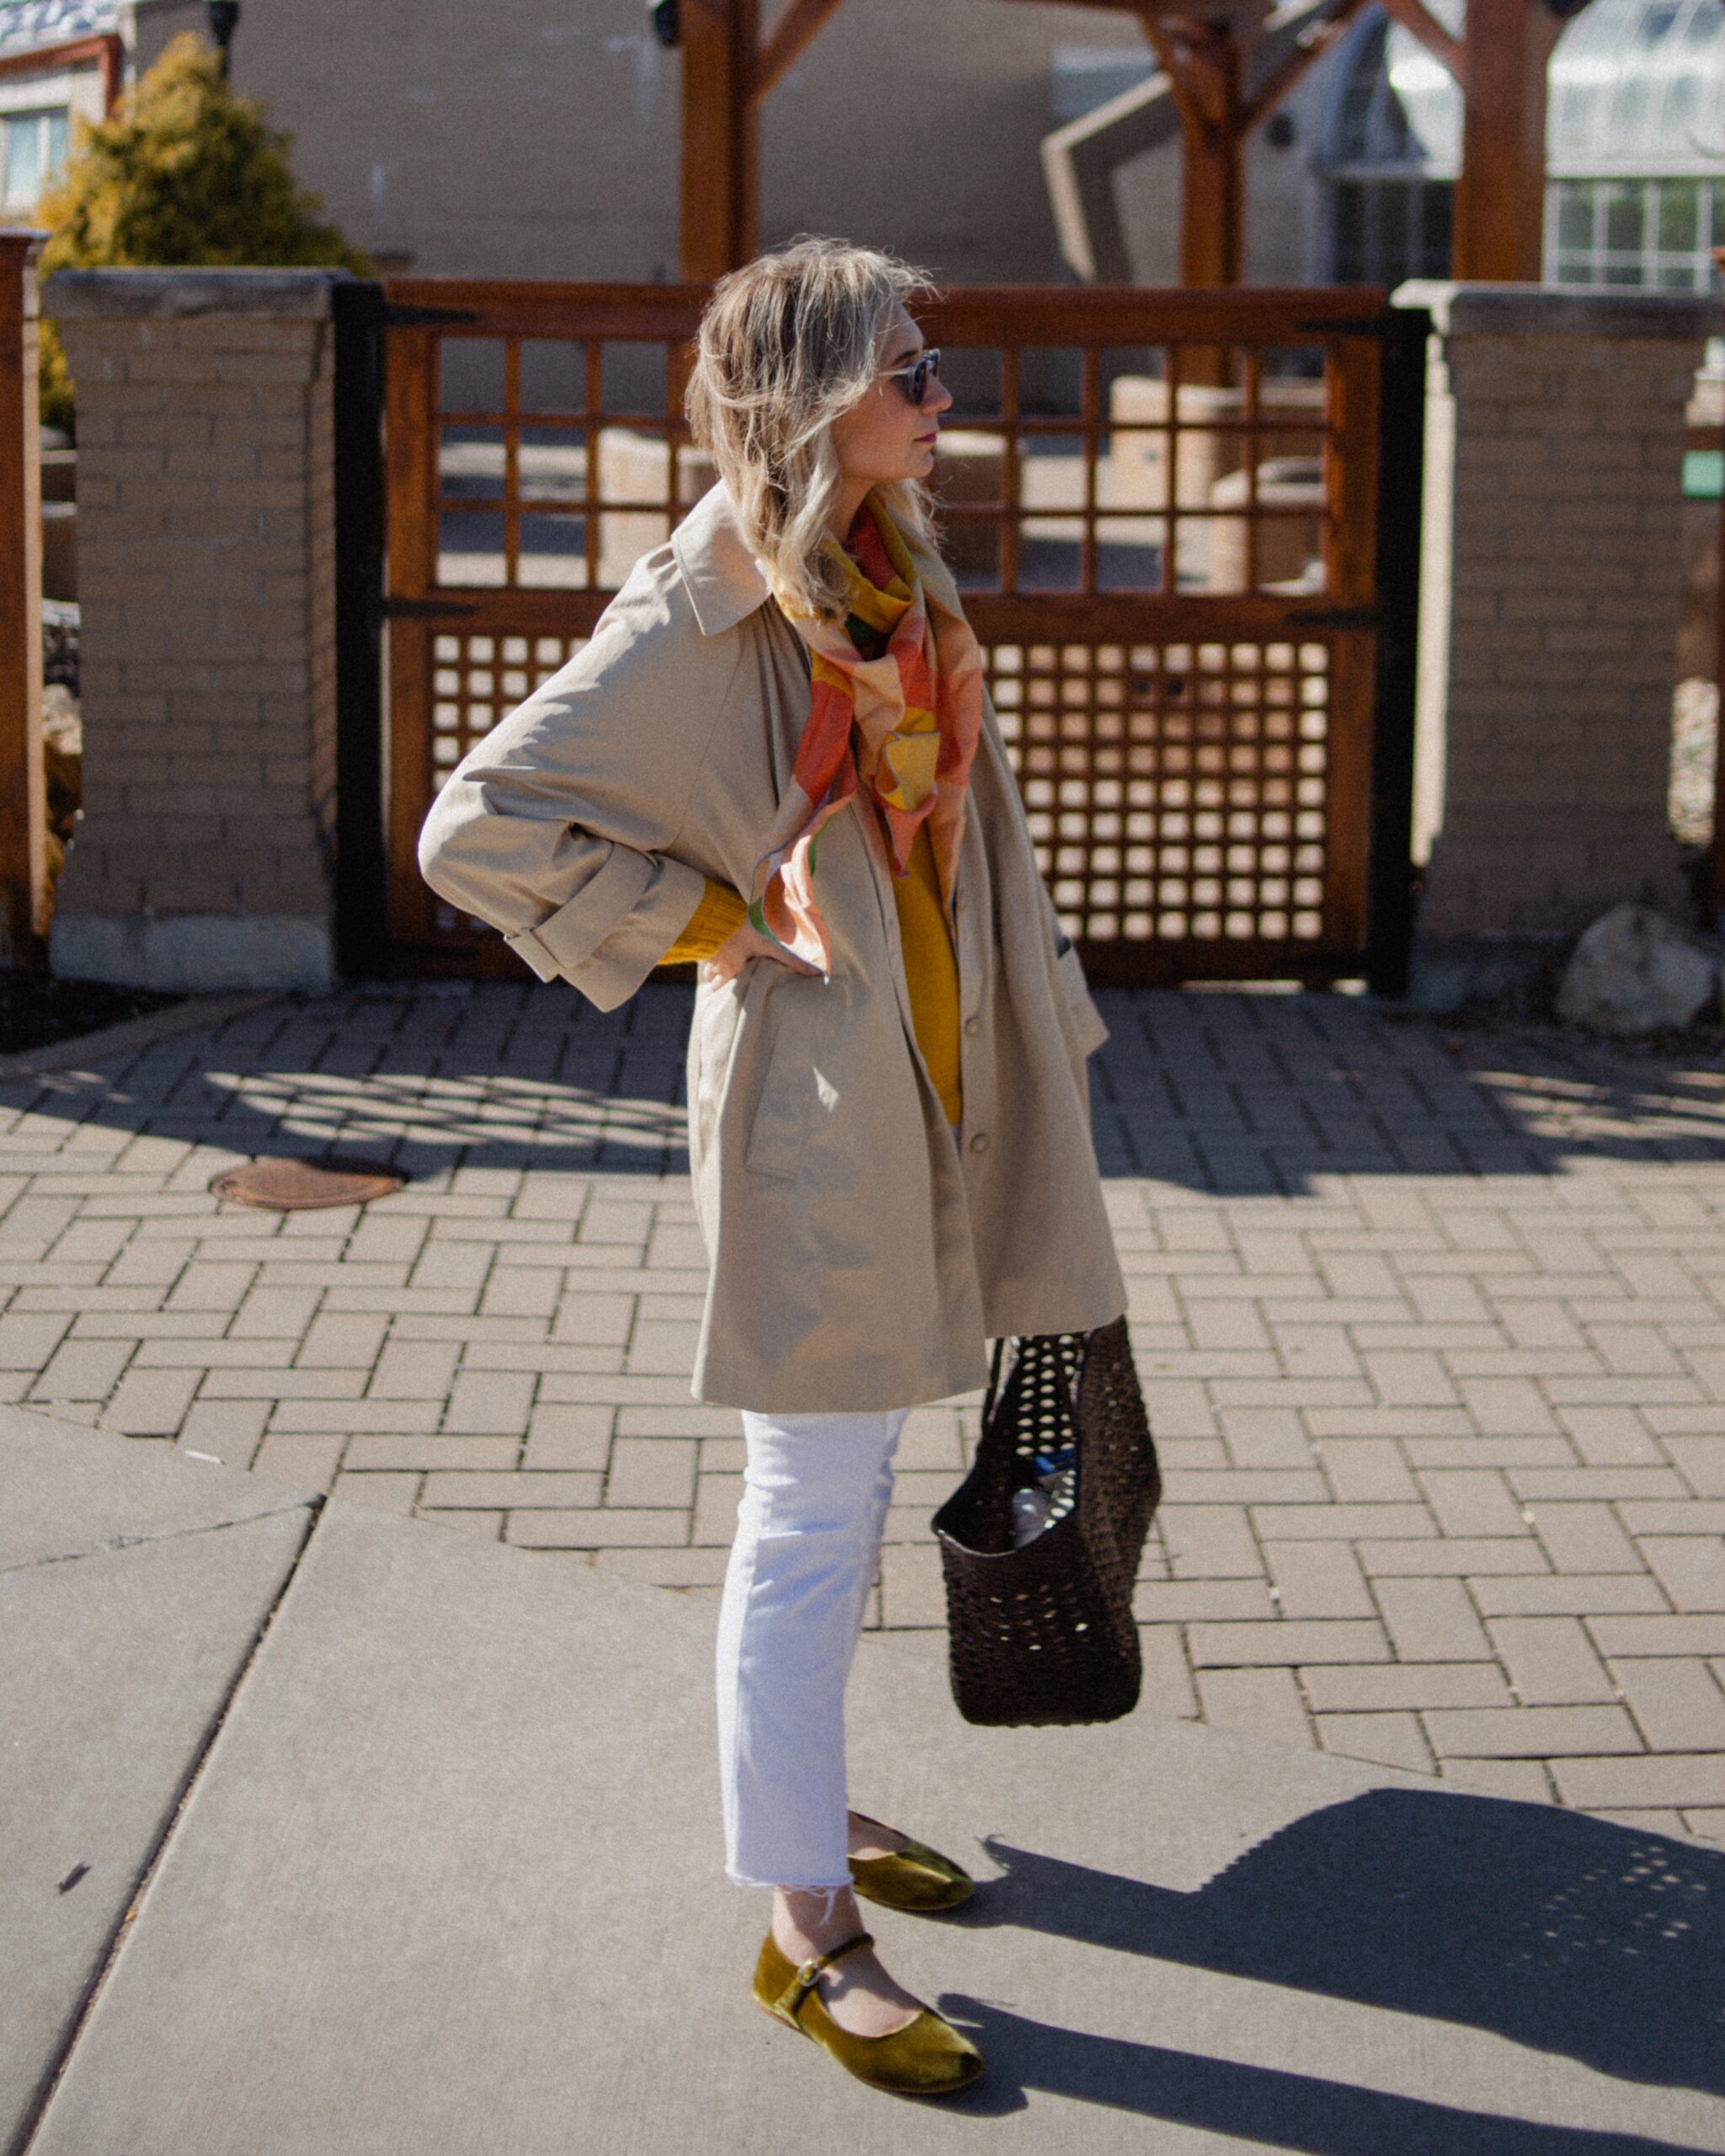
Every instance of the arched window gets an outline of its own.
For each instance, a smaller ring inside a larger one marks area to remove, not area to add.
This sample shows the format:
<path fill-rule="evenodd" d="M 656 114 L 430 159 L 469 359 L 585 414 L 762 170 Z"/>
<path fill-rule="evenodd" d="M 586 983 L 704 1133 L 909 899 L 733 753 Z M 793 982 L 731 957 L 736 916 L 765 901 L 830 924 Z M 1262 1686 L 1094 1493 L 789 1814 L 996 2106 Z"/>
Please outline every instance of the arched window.
<path fill-rule="evenodd" d="M 1395 285 L 1409 277 L 1445 277 L 1450 269 L 1455 178 L 1459 165 L 1461 108 L 1460 94 L 1448 74 L 1410 35 L 1372 9 L 1344 45 L 1318 169 L 1329 184 L 1329 275 L 1336 282 Z M 1463 19 L 1455 0 L 1432 8 L 1453 30 Z"/>

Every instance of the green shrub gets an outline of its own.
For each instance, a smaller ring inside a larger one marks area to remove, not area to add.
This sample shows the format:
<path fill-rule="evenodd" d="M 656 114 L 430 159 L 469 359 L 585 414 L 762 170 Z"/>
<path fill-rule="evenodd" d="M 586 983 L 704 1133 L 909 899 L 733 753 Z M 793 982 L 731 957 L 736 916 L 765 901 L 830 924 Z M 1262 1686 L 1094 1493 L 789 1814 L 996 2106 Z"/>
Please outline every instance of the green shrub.
<path fill-rule="evenodd" d="M 270 127 L 258 105 L 230 89 L 214 51 L 189 32 L 172 40 L 108 122 L 77 125 L 72 153 L 63 179 L 39 205 L 40 219 L 51 232 L 41 259 L 44 277 L 62 268 L 172 265 L 225 266 L 337 266 L 369 277 L 374 265 L 323 216 L 321 199 L 297 186 L 290 163 L 291 137 Z M 42 416 L 47 424 L 69 425 L 72 390 L 58 338 L 45 321 L 42 344 Z"/>
<path fill-rule="evenodd" d="M 52 321 L 45 317 L 40 323 L 39 360 L 40 417 L 42 425 L 60 429 L 70 435 L 75 430 L 75 409 L 73 387 L 63 344 Z"/>

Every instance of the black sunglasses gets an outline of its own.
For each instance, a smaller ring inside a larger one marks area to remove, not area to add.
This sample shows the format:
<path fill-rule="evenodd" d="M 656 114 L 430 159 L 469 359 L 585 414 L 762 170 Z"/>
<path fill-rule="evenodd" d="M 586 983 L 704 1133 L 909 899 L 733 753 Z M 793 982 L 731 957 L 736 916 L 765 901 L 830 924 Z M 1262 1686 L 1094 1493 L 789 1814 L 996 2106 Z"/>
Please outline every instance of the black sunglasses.
<path fill-rule="evenodd" d="M 926 399 L 930 382 L 939 380 L 941 355 L 938 348 L 927 348 L 915 362 L 901 367 L 884 371 L 882 379 L 899 379 L 904 383 L 904 393 L 913 408 L 921 409 Z"/>

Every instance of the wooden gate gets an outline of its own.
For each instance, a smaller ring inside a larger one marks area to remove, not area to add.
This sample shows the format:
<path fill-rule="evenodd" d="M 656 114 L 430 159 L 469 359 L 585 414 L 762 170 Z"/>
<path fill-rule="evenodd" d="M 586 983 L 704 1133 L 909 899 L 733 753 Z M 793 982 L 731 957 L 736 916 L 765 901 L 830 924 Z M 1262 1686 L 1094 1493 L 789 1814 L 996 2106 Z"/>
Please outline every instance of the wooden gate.
<path fill-rule="evenodd" d="M 987 659 L 991 688 L 1059 913 L 1098 981 L 1370 976 L 1393 989 L 1406 943 L 1422 323 L 1388 314 L 1375 291 L 1113 291 L 1011 287 L 955 291 L 921 312 L 954 397 L 937 477 L 945 543 Z M 697 288 L 409 281 L 387 286 L 390 935 L 394 963 L 410 970 L 511 969 L 500 938 L 438 901 L 417 877 L 414 841 L 435 788 L 471 745 L 580 647 L 635 558 L 662 541 L 713 478 L 677 416 L 686 350 L 705 295 Z"/>

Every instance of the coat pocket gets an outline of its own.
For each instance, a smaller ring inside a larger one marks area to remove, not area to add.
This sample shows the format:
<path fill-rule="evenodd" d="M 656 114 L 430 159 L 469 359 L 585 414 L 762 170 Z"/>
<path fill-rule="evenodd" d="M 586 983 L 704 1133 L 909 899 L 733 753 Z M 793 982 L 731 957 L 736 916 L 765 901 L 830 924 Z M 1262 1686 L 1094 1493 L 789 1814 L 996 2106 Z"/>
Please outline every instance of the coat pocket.
<path fill-rule="evenodd" d="M 745 1097 L 753 1101 L 743 1160 L 750 1174 L 773 1179 L 794 1180 L 801 1167 L 817 1113 L 836 1105 L 836 1090 L 827 1067 L 833 1021 L 834 988 L 830 979 L 798 975 L 769 960 L 759 960 L 755 965 L 768 977 L 749 999 L 754 1024 L 747 1027 L 739 1060 L 746 1054 L 749 1068 L 736 1073 Z"/>

